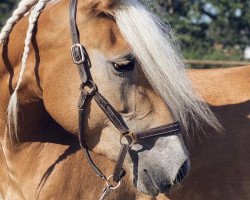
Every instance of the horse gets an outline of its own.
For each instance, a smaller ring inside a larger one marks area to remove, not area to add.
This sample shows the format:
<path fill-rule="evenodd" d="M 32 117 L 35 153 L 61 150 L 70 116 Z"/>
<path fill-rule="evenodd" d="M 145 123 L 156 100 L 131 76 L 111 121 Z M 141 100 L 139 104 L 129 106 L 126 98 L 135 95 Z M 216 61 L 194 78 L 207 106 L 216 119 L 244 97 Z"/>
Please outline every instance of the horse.
<path fill-rule="evenodd" d="M 98 198 L 127 199 L 152 199 L 160 193 L 166 193 L 175 189 L 190 171 L 190 162 L 188 152 L 183 141 L 182 135 L 188 135 L 190 131 L 201 130 L 204 124 L 217 130 L 221 130 L 220 124 L 206 103 L 192 86 L 187 73 L 185 62 L 179 52 L 177 43 L 170 27 L 163 23 L 140 2 L 136 0 L 86 0 L 82 1 L 70 0 L 22 0 L 0 33 L 1 50 L 0 71 L 0 94 L 1 160 L 1 180 L 0 191 L 3 199 L 94 199 Z M 110 175 L 115 162 L 114 174 L 106 177 L 103 172 Z M 95 155 L 95 160 L 91 159 L 90 149 Z M 127 173 L 124 182 L 120 182 L 125 174 L 124 168 Z M 81 149 L 85 152 L 84 156 Z"/>

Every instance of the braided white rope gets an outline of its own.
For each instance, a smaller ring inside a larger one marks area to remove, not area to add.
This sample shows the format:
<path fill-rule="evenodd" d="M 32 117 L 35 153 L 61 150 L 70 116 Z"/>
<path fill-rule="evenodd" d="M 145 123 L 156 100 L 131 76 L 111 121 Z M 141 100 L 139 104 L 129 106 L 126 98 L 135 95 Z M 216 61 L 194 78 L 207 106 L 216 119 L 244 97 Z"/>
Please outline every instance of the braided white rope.
<path fill-rule="evenodd" d="M 18 104 L 17 106 L 18 101 L 17 94 L 18 90 L 23 79 L 24 73 L 25 72 L 28 55 L 30 51 L 30 44 L 32 39 L 34 28 L 38 19 L 40 14 L 49 0 L 39 0 L 32 11 L 31 12 L 29 19 L 29 25 L 25 41 L 24 53 L 23 53 L 21 69 L 19 75 L 18 81 L 14 91 L 10 99 L 8 107 L 8 120 L 7 118 L 9 128 L 15 132 L 17 138 L 17 110 Z"/>
<path fill-rule="evenodd" d="M 5 42 L 8 37 L 14 26 L 31 8 L 33 6 L 39 1 L 37 0 L 24 0 L 20 2 L 17 8 L 13 13 L 11 17 L 7 20 L 6 24 L 2 29 L 0 35 L 0 44 Z"/>

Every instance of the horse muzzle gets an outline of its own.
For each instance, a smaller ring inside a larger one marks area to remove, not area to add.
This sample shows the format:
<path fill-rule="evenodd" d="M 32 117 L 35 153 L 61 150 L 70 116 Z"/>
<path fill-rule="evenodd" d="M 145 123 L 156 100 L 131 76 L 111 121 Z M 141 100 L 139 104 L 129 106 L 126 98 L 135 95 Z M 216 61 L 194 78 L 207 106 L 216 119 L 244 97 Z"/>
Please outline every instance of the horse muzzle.
<path fill-rule="evenodd" d="M 131 150 L 130 155 L 133 160 L 134 166 L 133 168 L 134 172 L 134 183 L 138 190 L 144 193 L 152 196 L 156 196 L 160 193 L 168 193 L 178 185 L 188 174 L 191 168 L 191 166 L 187 151 L 182 140 L 178 135 L 167 137 L 159 138 L 155 141 L 151 140 L 152 144 L 148 144 L 145 149 L 145 145 L 137 148 L 138 149 Z"/>

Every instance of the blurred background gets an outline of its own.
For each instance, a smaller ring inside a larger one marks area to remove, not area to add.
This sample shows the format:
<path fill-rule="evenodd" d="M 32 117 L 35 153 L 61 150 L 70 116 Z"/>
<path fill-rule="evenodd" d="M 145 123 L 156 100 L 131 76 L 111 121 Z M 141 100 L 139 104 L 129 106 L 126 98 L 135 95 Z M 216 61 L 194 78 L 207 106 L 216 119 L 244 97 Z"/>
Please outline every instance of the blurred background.
<path fill-rule="evenodd" d="M 166 22 L 170 23 L 180 43 L 181 50 L 188 62 L 192 68 L 205 68 L 226 67 L 250 64 L 250 0 L 167 0 L 143 0 L 146 5 L 154 12 L 155 12 Z M 10 16 L 18 1 L 16 0 L 1 0 L 0 5 L 0 28 L 5 24 L 6 19 Z"/>

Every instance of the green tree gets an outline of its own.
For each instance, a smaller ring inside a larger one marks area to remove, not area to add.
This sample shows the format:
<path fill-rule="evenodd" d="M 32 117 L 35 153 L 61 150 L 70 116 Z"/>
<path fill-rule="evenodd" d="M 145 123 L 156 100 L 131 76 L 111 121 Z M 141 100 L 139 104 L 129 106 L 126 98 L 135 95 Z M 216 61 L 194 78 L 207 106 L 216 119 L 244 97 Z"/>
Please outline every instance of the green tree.
<path fill-rule="evenodd" d="M 168 21 L 176 32 L 178 37 L 181 42 L 183 52 L 187 58 L 206 59 L 227 59 L 238 60 L 242 59 L 243 51 L 247 45 L 250 45 L 250 0 L 222 0 L 220 1 L 214 0 L 156 0 L 151 3 L 151 5 L 154 9 L 165 21 Z"/>
<path fill-rule="evenodd" d="M 8 17 L 9 17 L 13 9 L 16 4 L 17 0 L 1 0 L 0 5 L 0 26 L 1 28 L 4 24 L 7 18 Z"/>

